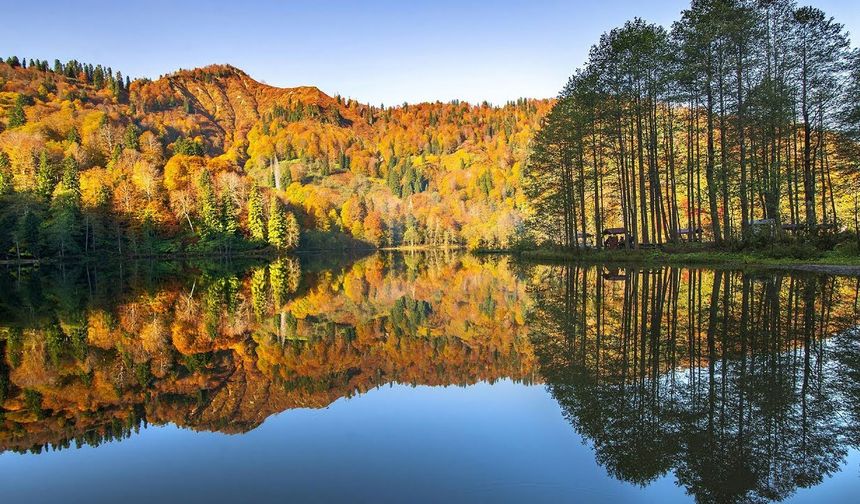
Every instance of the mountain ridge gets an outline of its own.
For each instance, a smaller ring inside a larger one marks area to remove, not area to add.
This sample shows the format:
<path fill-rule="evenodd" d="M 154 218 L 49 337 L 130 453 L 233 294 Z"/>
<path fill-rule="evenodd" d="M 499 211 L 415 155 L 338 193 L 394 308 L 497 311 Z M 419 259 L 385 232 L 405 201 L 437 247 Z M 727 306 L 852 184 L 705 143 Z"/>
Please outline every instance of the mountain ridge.
<path fill-rule="evenodd" d="M 215 64 L 188 70 L 180 70 L 154 81 L 141 80 L 133 82 L 129 90 L 133 102 L 135 94 L 144 96 L 155 94 L 162 97 L 171 93 L 178 97 L 189 101 L 195 111 L 211 122 L 210 128 L 224 136 L 222 148 L 225 153 L 235 144 L 243 141 L 253 125 L 277 105 L 285 106 L 291 103 L 301 103 L 305 105 L 315 105 L 325 110 L 337 107 L 335 99 L 313 86 L 304 86 L 281 88 L 259 82 L 240 69 L 231 65 Z M 143 97 L 142 102 L 145 113 L 148 104 Z M 338 112 L 343 113 L 346 109 L 338 106 Z M 357 121 L 359 117 L 350 117 L 350 121 Z"/>
<path fill-rule="evenodd" d="M 44 230 L 50 221 L 52 194 L 62 188 L 64 166 L 74 166 L 81 182 L 82 228 L 38 238 L 26 253 L 34 255 L 63 251 L 70 242 L 73 250 L 92 250 L 82 240 L 89 235 L 90 213 L 110 207 L 110 219 L 117 219 L 102 248 L 137 250 L 152 227 L 159 238 L 182 242 L 168 247 L 182 249 L 201 240 L 200 229 L 212 228 L 218 218 L 238 221 L 217 226 L 248 238 L 252 235 L 249 197 L 257 185 L 266 199 L 276 198 L 295 214 L 304 233 L 302 243 L 310 248 L 354 246 L 357 240 L 376 247 L 405 245 L 489 247 L 507 246 L 522 227 L 528 206 L 520 183 L 532 136 L 554 101 L 522 99 L 502 106 L 476 105 L 455 101 L 379 107 L 327 94 L 313 86 L 281 88 L 259 82 L 237 67 L 221 64 L 174 72 L 156 80 L 142 79 L 131 81 L 104 68 L 72 61 L 50 67 L 45 61 L 31 60 L 28 68 L 12 59 L 0 64 L 0 154 L 5 155 L 0 178 L 14 195 L 41 194 L 40 198 L 13 205 L 4 211 L 11 230 L 28 214 L 14 208 L 34 208 L 36 219 Z M 0 242 L 0 255 L 18 255 L 23 243 L 21 236 L 10 231 Z M 219 217 L 211 212 L 219 200 L 230 200 L 228 215 Z M 266 239 L 265 221 L 270 205 L 265 205 L 262 229 L 258 224 L 255 240 Z M 213 179 L 212 189 L 201 186 L 201 177 Z"/>

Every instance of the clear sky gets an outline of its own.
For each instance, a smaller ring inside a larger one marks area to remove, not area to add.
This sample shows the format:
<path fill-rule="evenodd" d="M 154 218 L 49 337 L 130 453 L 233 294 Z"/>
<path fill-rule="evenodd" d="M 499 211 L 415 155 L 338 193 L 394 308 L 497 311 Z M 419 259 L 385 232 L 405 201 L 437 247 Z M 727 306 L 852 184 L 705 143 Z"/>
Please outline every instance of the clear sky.
<path fill-rule="evenodd" d="M 600 34 L 635 16 L 668 26 L 689 3 L 685 0 L 607 0 L 585 1 L 532 0 L 338 1 L 213 1 L 190 0 L 120 1 L 0 0 L 3 22 L 0 31 L 0 54 L 106 64 L 130 76 L 155 78 L 180 68 L 191 68 L 213 63 L 231 63 L 259 80 L 278 86 L 315 85 L 331 95 L 337 93 L 374 104 L 458 99 L 499 103 L 522 96 L 553 97 L 576 67 L 580 66 Z M 860 11 L 855 0 L 807 0 L 842 22 L 851 33 L 860 33 Z"/>

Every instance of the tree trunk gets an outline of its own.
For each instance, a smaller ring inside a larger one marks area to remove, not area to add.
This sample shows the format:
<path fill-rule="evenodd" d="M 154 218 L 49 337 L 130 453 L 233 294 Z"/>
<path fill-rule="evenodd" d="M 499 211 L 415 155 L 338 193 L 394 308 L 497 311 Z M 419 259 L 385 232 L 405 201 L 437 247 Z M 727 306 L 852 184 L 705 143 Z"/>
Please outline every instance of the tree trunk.
<path fill-rule="evenodd" d="M 711 216 L 711 223 L 714 240 L 718 245 L 723 243 L 719 217 L 716 189 L 716 182 L 714 174 L 715 162 L 714 129 L 714 104 L 711 65 L 709 60 L 706 88 L 706 96 L 707 102 L 706 106 L 707 132 L 707 149 L 706 178 L 709 204 Z"/>

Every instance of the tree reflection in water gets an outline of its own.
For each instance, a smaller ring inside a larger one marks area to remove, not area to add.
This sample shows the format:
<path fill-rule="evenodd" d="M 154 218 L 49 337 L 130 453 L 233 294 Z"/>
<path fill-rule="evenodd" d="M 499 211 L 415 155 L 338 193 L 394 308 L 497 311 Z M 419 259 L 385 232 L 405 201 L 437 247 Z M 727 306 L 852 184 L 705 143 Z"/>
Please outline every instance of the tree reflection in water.
<path fill-rule="evenodd" d="M 52 271 L 7 271 L 0 280 L 0 450 L 30 451 L 96 444 L 125 437 L 148 423 L 171 423 L 193 429 L 240 433 L 254 428 L 273 413 L 300 407 L 325 407 L 332 402 L 391 382 L 418 385 L 464 385 L 504 378 L 532 382 L 533 358 L 525 324 L 526 286 L 505 260 L 491 261 L 440 254 L 378 254 L 355 262 L 319 264 L 310 259 L 283 258 L 245 271 L 239 267 L 182 268 L 140 263 L 109 269 L 93 267 Z"/>
<path fill-rule="evenodd" d="M 597 461 L 618 479 L 644 485 L 669 472 L 691 494 L 703 502 L 780 500 L 831 475 L 860 441 L 860 345 L 857 279 L 801 274 L 667 268 L 658 269 L 520 265 L 509 259 L 431 254 L 383 254 L 347 261 L 283 258 L 269 264 L 185 267 L 146 263 L 44 270 L 6 270 L 0 281 L 0 451 L 40 451 L 123 439 L 149 423 L 234 433 L 254 429 L 270 415 L 293 408 L 320 407 L 385 384 L 464 385 L 507 378 L 526 383 L 544 382 L 573 427 L 593 444 Z"/>
<path fill-rule="evenodd" d="M 536 306 L 529 323 L 541 374 L 572 425 L 593 443 L 597 459 L 614 477 L 643 486 L 670 471 L 691 495 L 704 502 L 764 501 L 784 499 L 798 488 L 813 486 L 838 469 L 846 454 L 846 446 L 857 446 L 858 392 L 858 280 L 767 271 L 758 273 L 669 268 L 615 270 L 561 266 L 537 268 L 531 292 Z"/>

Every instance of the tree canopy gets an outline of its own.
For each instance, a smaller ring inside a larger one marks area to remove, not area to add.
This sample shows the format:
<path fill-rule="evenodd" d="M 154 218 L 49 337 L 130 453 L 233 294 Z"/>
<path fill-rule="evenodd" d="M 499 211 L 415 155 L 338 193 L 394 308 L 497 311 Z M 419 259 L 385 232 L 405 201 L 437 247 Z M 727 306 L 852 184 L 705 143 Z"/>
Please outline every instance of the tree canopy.
<path fill-rule="evenodd" d="M 855 195 L 860 187 L 857 174 L 855 98 L 857 86 L 856 55 L 852 56 L 844 27 L 819 9 L 798 6 L 791 0 L 694 0 L 669 29 L 637 19 L 604 34 L 591 49 L 587 63 L 570 78 L 536 136 L 526 176 L 530 199 L 529 227 L 534 240 L 577 248 L 586 234 L 600 236 L 605 228 L 618 227 L 633 246 L 694 239 L 700 230 L 716 243 L 753 243 L 762 238 L 761 227 L 767 226 L 767 240 L 797 229 L 813 237 L 855 225 Z"/>

